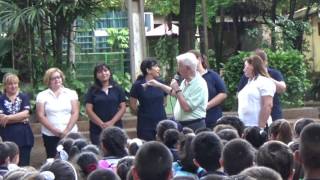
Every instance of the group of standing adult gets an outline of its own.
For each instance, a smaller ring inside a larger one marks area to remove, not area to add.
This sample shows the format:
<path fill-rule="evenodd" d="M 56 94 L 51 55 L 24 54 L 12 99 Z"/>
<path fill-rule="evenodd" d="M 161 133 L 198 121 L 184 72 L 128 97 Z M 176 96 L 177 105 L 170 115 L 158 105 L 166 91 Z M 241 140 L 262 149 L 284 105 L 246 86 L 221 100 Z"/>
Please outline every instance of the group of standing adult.
<path fill-rule="evenodd" d="M 154 140 L 156 136 L 156 126 L 158 122 L 167 118 L 165 110 L 167 95 L 174 96 L 177 100 L 173 112 L 174 120 L 184 127 L 189 127 L 194 130 L 207 127 L 211 129 L 222 115 L 222 103 L 227 96 L 226 87 L 219 74 L 207 68 L 208 67 L 206 58 L 198 52 L 193 50 L 184 54 L 177 56 L 178 71 L 182 80 L 181 84 L 173 78 L 169 86 L 160 80 L 160 68 L 155 58 L 147 58 L 142 62 L 140 68 L 142 73 L 133 84 L 130 93 L 130 106 L 132 113 L 137 114 L 137 136 L 145 141 Z M 36 112 L 38 120 L 42 124 L 41 132 L 48 159 L 56 156 L 56 147 L 59 141 L 69 133 L 79 131 L 76 122 L 79 116 L 79 101 L 76 91 L 66 88 L 63 84 L 65 77 L 62 71 L 57 68 L 50 68 L 45 73 L 43 80 L 48 88 L 37 95 L 36 100 Z M 244 73 L 239 86 L 239 117 L 248 126 L 256 125 L 264 128 L 274 102 L 272 113 L 275 112 L 275 119 L 281 118 L 281 109 L 279 99 L 272 100 L 275 92 L 283 92 L 286 87 L 280 72 L 267 67 L 266 54 L 262 51 L 257 51 L 255 56 L 251 56 L 245 59 Z M 112 126 L 122 127 L 121 119 L 126 110 L 126 99 L 124 90 L 113 81 L 111 70 L 106 64 L 98 64 L 94 69 L 94 84 L 89 88 L 85 98 L 85 108 L 90 121 L 89 127 L 90 139 L 93 144 L 99 145 L 99 138 L 101 131 L 105 128 Z M 0 134 L 3 140 L 15 142 L 19 146 L 20 154 L 20 165 L 28 165 L 30 160 L 30 154 L 34 141 L 33 135 L 29 123 L 29 119 L 31 109 L 28 96 L 20 92 L 19 85 L 19 80 L 17 76 L 9 73 L 5 75 L 3 79 L 4 91 L 0 98 Z M 266 59 L 261 58 L 259 53 L 264 54 Z"/>

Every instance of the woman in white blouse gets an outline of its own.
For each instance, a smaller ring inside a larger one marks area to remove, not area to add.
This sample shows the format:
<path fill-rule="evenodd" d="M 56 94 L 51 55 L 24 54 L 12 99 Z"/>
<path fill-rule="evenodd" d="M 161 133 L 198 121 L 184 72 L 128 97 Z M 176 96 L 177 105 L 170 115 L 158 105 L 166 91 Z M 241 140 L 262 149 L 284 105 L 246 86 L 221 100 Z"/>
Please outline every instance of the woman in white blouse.
<path fill-rule="evenodd" d="M 47 158 L 51 158 L 55 157 L 56 153 L 56 147 L 59 140 L 65 136 L 70 132 L 77 132 L 78 128 L 76 124 L 79 114 L 79 107 L 78 96 L 76 91 L 65 88 L 63 84 L 65 77 L 63 73 L 60 69 L 56 68 L 51 68 L 46 71 L 43 80 L 48 87 L 49 88 L 41 92 L 37 95 L 36 102 L 36 110 L 38 119 L 42 125 L 41 130 L 45 148 L 47 154 Z"/>
<path fill-rule="evenodd" d="M 271 121 L 271 117 L 270 115 L 272 107 L 273 102 L 273 98 L 276 88 L 274 83 L 267 72 L 262 60 L 258 55 L 254 55 L 245 59 L 245 65 L 243 69 L 245 76 L 249 78 L 248 82 L 242 90 L 238 94 L 238 110 L 239 118 L 244 122 L 245 126 L 257 126 L 261 128 L 265 128 L 266 123 Z"/>

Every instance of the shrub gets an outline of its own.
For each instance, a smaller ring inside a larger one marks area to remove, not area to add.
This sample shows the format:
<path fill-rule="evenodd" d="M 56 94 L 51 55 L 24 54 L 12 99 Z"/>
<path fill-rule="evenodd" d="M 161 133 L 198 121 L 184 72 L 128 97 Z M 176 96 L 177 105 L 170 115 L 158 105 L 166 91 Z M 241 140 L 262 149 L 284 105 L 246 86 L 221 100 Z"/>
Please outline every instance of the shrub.
<path fill-rule="evenodd" d="M 244 58 L 249 56 L 251 54 L 248 52 L 239 52 L 239 54 L 234 56 L 230 57 L 224 65 L 223 75 L 222 75 L 227 87 L 228 91 L 228 98 L 225 100 L 224 105 L 224 109 L 227 110 L 236 110 L 237 108 L 237 96 L 236 98 L 237 88 L 238 84 L 243 73 L 243 64 L 244 64 L 243 60 Z"/>
<path fill-rule="evenodd" d="M 299 52 L 295 50 L 281 51 L 272 52 L 271 50 L 267 49 L 266 51 L 268 55 L 269 62 L 269 66 L 278 70 L 283 74 L 285 81 L 287 85 L 287 91 L 280 96 L 281 102 L 284 107 L 292 107 L 299 106 L 303 105 L 303 101 L 305 96 L 306 91 L 311 87 L 311 83 L 308 79 L 307 74 L 309 69 L 303 55 Z M 223 76 L 227 86 L 229 94 L 228 98 L 225 102 L 225 110 L 237 110 L 237 96 L 236 98 L 237 88 L 238 84 L 243 73 L 243 58 L 249 56 L 251 52 L 239 52 L 239 54 L 229 58 L 226 64 L 224 64 L 224 71 Z"/>

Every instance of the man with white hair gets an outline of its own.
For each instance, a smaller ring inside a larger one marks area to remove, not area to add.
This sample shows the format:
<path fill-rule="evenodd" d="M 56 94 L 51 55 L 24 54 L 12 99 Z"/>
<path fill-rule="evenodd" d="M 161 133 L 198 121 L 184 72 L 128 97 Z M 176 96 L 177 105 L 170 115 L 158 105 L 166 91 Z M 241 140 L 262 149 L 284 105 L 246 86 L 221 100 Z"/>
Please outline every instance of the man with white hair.
<path fill-rule="evenodd" d="M 178 65 L 178 70 L 183 80 L 179 86 L 177 80 L 173 79 L 171 82 L 170 86 L 165 85 L 155 81 L 150 81 L 146 84 L 162 88 L 165 91 L 169 94 L 176 97 L 177 99 L 174 109 L 174 116 L 175 120 L 179 122 L 183 127 L 188 127 L 194 130 L 201 128 L 205 128 L 205 124 L 206 110 L 208 99 L 208 93 L 207 86 L 206 82 L 197 71 L 197 66 L 198 62 L 195 55 L 189 52 L 180 55 L 176 57 Z"/>

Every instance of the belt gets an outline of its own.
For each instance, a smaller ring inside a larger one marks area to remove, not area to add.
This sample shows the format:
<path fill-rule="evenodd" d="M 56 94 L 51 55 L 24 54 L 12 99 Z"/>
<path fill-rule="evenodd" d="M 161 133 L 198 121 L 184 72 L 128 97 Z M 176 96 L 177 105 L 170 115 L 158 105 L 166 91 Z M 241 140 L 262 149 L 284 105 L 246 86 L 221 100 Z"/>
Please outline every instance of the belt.
<path fill-rule="evenodd" d="M 199 118 L 197 119 L 193 119 L 181 121 L 179 121 L 180 124 L 184 126 L 189 125 L 194 123 L 199 122 L 205 119 L 206 118 Z"/>
<path fill-rule="evenodd" d="M 29 121 L 22 121 L 24 122 L 20 122 L 9 124 L 6 125 L 12 125 L 25 124 L 29 124 Z"/>

